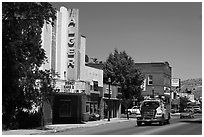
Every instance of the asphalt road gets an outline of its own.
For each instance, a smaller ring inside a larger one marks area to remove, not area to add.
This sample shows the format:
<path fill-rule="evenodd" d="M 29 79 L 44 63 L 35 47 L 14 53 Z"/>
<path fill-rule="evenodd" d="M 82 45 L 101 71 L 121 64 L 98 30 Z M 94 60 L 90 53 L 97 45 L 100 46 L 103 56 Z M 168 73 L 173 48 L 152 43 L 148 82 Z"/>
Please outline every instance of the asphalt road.
<path fill-rule="evenodd" d="M 97 126 L 96 127 L 82 128 L 72 129 L 62 132 L 56 133 L 54 134 L 63 135 L 202 135 L 202 121 L 197 119 L 201 119 L 201 115 L 199 116 L 197 116 L 193 119 L 184 119 L 174 118 L 170 120 L 170 124 L 166 125 L 160 126 L 157 124 L 147 125 L 138 127 L 136 124 L 136 120 L 132 120 L 124 122 L 119 123 L 115 123 Z"/>

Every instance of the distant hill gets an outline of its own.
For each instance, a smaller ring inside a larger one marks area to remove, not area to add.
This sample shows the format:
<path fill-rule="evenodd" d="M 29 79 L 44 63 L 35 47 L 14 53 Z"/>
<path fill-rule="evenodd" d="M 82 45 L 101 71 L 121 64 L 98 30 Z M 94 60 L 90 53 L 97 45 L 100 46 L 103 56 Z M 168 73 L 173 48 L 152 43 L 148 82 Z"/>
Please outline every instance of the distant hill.
<path fill-rule="evenodd" d="M 181 92 L 186 92 L 186 90 L 191 91 L 193 91 L 191 92 L 195 95 L 195 99 L 196 98 L 202 97 L 202 78 L 198 78 L 196 79 L 190 79 L 182 81 L 181 82 Z"/>

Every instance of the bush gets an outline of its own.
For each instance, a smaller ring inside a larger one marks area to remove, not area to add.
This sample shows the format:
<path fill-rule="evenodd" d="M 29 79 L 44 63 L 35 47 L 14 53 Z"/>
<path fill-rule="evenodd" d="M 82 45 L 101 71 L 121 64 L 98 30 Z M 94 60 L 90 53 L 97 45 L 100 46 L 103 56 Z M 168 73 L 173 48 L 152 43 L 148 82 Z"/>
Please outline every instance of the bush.
<path fill-rule="evenodd" d="M 16 120 L 18 124 L 18 128 L 23 129 L 32 128 L 37 127 L 41 125 L 41 114 L 38 112 L 33 113 L 25 112 L 22 111 L 18 113 L 16 117 Z"/>

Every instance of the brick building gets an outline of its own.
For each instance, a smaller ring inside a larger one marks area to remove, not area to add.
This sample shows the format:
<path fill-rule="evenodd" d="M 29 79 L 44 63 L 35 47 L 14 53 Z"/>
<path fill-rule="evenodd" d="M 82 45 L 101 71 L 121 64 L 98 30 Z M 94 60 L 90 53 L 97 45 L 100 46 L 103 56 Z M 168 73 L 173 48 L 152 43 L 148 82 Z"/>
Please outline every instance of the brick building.
<path fill-rule="evenodd" d="M 140 69 L 144 76 L 144 81 L 142 95 L 145 96 L 150 96 L 154 94 L 155 95 L 161 95 L 168 94 L 170 95 L 171 84 L 171 80 L 172 74 L 171 68 L 168 62 L 155 62 L 153 63 L 136 63 L 136 67 L 137 65 L 138 69 Z"/>

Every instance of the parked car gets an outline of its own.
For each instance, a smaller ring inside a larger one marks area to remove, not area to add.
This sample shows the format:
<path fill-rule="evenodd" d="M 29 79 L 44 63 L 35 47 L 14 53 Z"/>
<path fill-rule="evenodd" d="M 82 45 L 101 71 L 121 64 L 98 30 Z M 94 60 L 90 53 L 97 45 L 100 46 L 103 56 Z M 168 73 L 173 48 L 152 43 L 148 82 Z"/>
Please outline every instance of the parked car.
<path fill-rule="evenodd" d="M 202 113 L 200 106 L 194 106 L 193 109 L 194 107 L 194 112 L 197 113 Z"/>
<path fill-rule="evenodd" d="M 189 109 L 190 110 L 187 110 L 183 112 L 180 113 L 180 119 L 187 118 L 194 118 L 194 111 Z"/>
<path fill-rule="evenodd" d="M 141 111 L 139 111 L 139 107 L 137 106 L 133 106 L 133 107 L 127 110 L 127 112 L 129 115 L 133 114 L 137 114 L 136 113 Z"/>
<path fill-rule="evenodd" d="M 91 121 L 95 121 L 100 119 L 100 115 L 96 113 L 93 113 L 89 115 L 89 120 Z"/>

